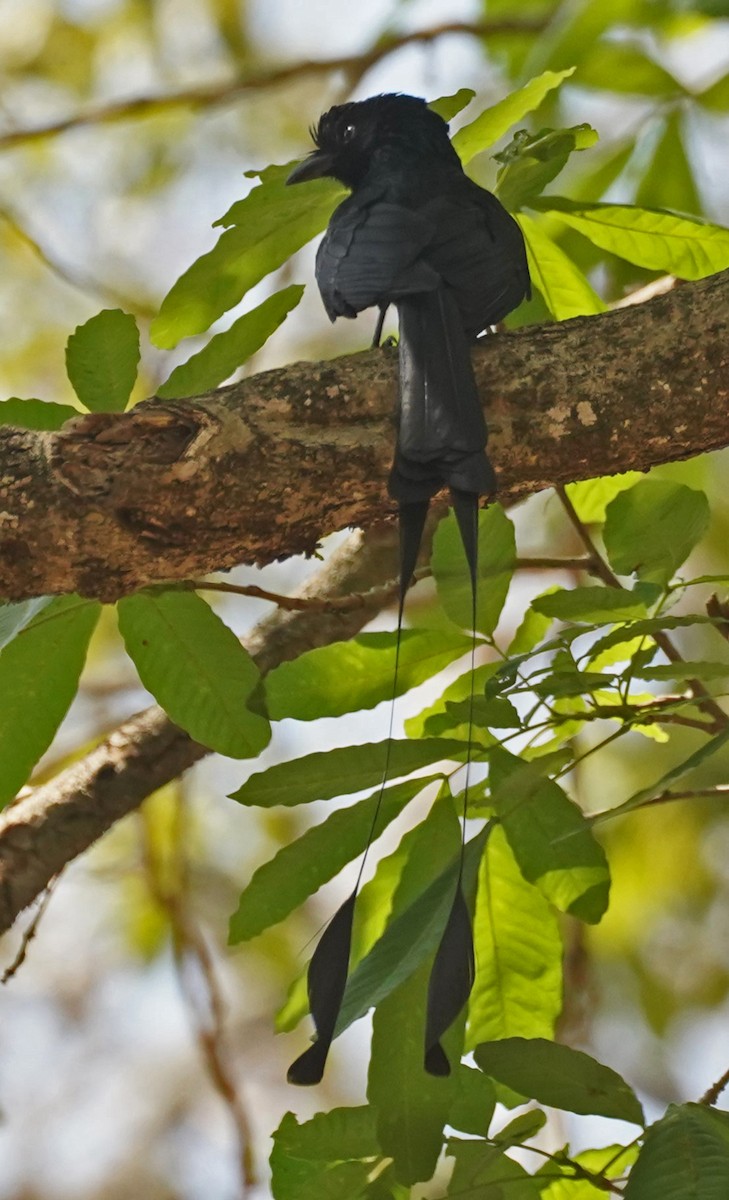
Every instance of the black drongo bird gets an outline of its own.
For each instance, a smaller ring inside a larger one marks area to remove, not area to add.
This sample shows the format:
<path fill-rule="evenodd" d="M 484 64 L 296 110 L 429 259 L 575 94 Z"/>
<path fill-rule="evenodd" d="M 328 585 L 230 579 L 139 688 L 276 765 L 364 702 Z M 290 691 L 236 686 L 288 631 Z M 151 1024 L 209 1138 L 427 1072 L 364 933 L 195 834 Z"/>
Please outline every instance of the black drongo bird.
<path fill-rule="evenodd" d="M 316 278 L 329 319 L 352 317 L 371 306 L 380 308 L 377 341 L 386 309 L 393 303 L 398 309 L 400 393 L 398 439 L 388 488 L 399 505 L 401 533 L 400 617 L 417 556 L 429 500 L 444 485 L 450 488 L 471 574 L 475 608 L 478 496 L 495 492 L 495 475 L 485 451 L 487 430 L 471 364 L 470 348 L 477 335 L 501 320 L 529 294 L 529 276 L 521 229 L 494 196 L 468 178 L 450 141 L 446 122 L 417 97 L 390 93 L 337 106 L 325 113 L 312 133 L 316 148 L 289 176 L 289 184 L 329 175 L 351 188 L 351 195 L 334 211 L 316 257 Z M 318 1039 L 291 1067 L 288 1078 L 299 1083 L 317 1082 L 322 1074 L 346 982 L 355 891 L 324 933 L 309 969 L 309 993 Z M 472 981 L 473 954 L 468 914 L 459 885 L 434 966 L 429 989 L 425 1065 L 431 1073 L 446 1074 L 450 1067 L 438 1040 L 466 1002 Z"/>

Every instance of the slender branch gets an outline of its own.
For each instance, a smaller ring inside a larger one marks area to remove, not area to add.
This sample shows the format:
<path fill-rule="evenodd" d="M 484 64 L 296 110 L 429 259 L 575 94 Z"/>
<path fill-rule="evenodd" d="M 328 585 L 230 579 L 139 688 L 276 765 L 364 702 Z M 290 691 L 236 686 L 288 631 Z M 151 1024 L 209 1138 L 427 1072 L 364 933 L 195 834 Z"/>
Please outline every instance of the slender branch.
<path fill-rule="evenodd" d="M 715 1105 L 721 1094 L 729 1084 L 729 1069 L 727 1069 L 721 1077 L 704 1093 L 699 1102 L 704 1105 L 709 1106 Z"/>
<path fill-rule="evenodd" d="M 516 19 L 495 20 L 476 22 L 453 21 L 426 29 L 382 37 L 364 54 L 332 57 L 327 59 L 307 60 L 250 71 L 240 77 L 202 87 L 187 88 L 161 95 L 141 96 L 113 102 L 70 117 L 45 123 L 36 127 L 9 131 L 0 136 L 0 150 L 14 147 L 53 137 L 83 126 L 98 125 L 156 115 L 176 108 L 207 109 L 235 102 L 244 94 L 277 86 L 301 79 L 324 76 L 339 72 L 359 79 L 382 60 L 403 47 L 414 44 L 428 44 L 450 34 L 482 38 L 490 36 L 541 32 L 547 23 L 542 20 Z"/>
<path fill-rule="evenodd" d="M 696 799 L 722 799 L 729 796 L 729 785 L 718 785 L 711 787 L 678 791 L 665 791 L 657 796 L 648 798 L 632 807 L 629 811 L 633 812 L 642 809 L 677 801 Z M 590 822 L 603 822 L 614 816 L 626 815 L 617 809 L 606 809 L 590 814 Z"/>

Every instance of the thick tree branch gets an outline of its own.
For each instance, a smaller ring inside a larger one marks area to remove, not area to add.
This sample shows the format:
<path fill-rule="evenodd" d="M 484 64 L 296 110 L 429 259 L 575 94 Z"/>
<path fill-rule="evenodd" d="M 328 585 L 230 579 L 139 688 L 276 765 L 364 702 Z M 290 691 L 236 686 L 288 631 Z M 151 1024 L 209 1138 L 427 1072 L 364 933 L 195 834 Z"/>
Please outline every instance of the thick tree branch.
<path fill-rule="evenodd" d="M 372 351 L 323 363 L 299 363 L 187 401 L 147 401 L 128 414 L 94 414 L 72 421 L 56 434 L 0 429 L 0 595 L 9 599 L 72 591 L 108 600 L 150 583 L 188 578 L 241 563 L 260 563 L 314 549 L 322 535 L 345 526 L 368 527 L 393 511 L 384 489 L 391 452 L 397 388 L 396 352 Z M 724 272 L 630 308 L 496 336 L 475 351 L 474 362 L 491 429 L 491 447 L 504 499 L 527 494 L 553 484 L 679 459 L 729 444 L 729 272 Z"/>
<path fill-rule="evenodd" d="M 0 933 L 4 932 L 61 868 L 95 842 L 113 823 L 135 809 L 153 791 L 166 784 L 210 752 L 173 724 L 159 707 L 154 706 L 124 723 L 90 754 L 38 788 L 26 790 L 19 800 L 0 814 Z M 350 591 L 363 592 L 363 605 L 347 611 L 277 611 L 254 629 L 245 642 L 262 673 L 308 649 L 353 636 L 381 608 L 381 595 L 375 589 L 389 580 L 397 567 L 396 534 L 393 528 L 381 526 L 367 535 L 353 534 L 299 594 L 324 599 Z"/>

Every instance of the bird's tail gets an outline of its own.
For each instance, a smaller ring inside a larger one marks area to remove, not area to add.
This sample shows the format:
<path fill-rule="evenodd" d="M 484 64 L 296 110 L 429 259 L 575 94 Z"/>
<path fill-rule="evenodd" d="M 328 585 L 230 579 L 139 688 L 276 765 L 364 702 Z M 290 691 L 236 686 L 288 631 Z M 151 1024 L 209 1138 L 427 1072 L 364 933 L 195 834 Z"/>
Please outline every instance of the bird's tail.
<path fill-rule="evenodd" d="M 454 297 L 447 288 L 440 289 L 399 299 L 400 417 L 398 439 L 389 485 L 391 494 L 402 505 L 427 500 L 444 485 L 477 496 L 494 492 L 496 485 L 493 469 L 485 452 L 487 430 L 472 368 L 470 347 Z"/>

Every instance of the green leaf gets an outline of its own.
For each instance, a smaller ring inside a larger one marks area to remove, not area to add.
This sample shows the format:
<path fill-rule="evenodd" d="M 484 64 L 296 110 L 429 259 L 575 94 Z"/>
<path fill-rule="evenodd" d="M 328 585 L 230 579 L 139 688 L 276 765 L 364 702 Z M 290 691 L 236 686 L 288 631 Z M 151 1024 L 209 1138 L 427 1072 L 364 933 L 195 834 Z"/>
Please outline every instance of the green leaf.
<path fill-rule="evenodd" d="M 43 596 L 15 603 L 0 603 L 0 651 L 45 608 L 52 603 L 52 597 Z"/>
<path fill-rule="evenodd" d="M 729 1193 L 729 1135 L 724 1114 L 703 1105 L 690 1103 L 682 1105 L 670 1105 L 665 1115 L 648 1130 L 643 1147 L 631 1172 L 624 1194 L 626 1200 L 724 1200 Z"/>
<path fill-rule="evenodd" d="M 517 656 L 528 655 L 542 642 L 551 626 L 553 619 L 538 612 L 531 605 L 526 611 L 518 628 L 508 648 L 507 654 L 509 659 Z M 539 595 L 550 595 L 560 589 L 554 584 Z"/>
<path fill-rule="evenodd" d="M 694 178 L 693 170 L 685 149 L 684 120 L 683 110 L 676 109 L 666 114 L 661 135 L 655 145 L 652 156 L 645 168 L 643 176 L 635 197 L 636 204 L 642 208 L 661 207 L 680 212 L 699 213 L 702 206 Z"/>
<path fill-rule="evenodd" d="M 340 642 L 306 652 L 293 660 L 282 664 L 267 675 L 265 684 L 268 709 L 272 719 L 294 718 L 304 720 L 338 716 L 346 713 L 369 708 L 392 698 L 397 636 L 395 632 L 364 633 L 346 642 Z M 469 652 L 472 639 L 451 628 L 419 630 L 402 630 L 396 695 L 400 695 L 435 675 L 457 658 Z"/>
<path fill-rule="evenodd" d="M 455 1076 L 433 1077 L 425 1072 L 423 1062 L 429 973 L 432 964 L 430 955 L 422 965 L 379 1003 L 373 1017 L 372 1051 L 368 1080 L 368 1101 L 376 1111 L 378 1140 L 385 1156 L 393 1158 L 397 1180 L 407 1185 L 430 1179 L 433 1174 L 442 1149 L 443 1132 L 455 1090 Z M 460 1045 L 452 1046 L 456 1029 L 450 1029 L 444 1040 L 446 1052 L 458 1061 L 460 1057 Z M 460 1042 L 462 1046 L 463 1026 L 460 1022 Z"/>
<path fill-rule="evenodd" d="M 273 858 L 258 869 L 241 895 L 238 908 L 230 919 L 229 945 L 250 939 L 283 919 L 363 850 L 373 825 L 373 820 L 381 795 L 377 792 L 350 807 L 336 811 L 293 842 L 283 847 Z M 378 838 L 412 798 L 438 777 L 427 777 L 405 781 L 384 790 L 377 815 L 376 834 Z"/>
<path fill-rule="evenodd" d="M 537 1173 L 537 1179 L 554 1179 L 551 1183 L 540 1191 L 541 1200 L 605 1200 L 606 1192 L 604 1185 L 600 1181 L 595 1185 L 587 1178 L 576 1178 L 574 1167 L 567 1163 L 561 1168 L 557 1160 L 545 1164 Z M 591 1149 L 574 1156 L 573 1160 L 586 1172 L 595 1176 L 597 1181 L 621 1179 L 637 1158 L 638 1150 L 637 1145 L 612 1145 L 595 1149 Z M 559 1172 L 559 1178 L 554 1178 L 555 1172 Z"/>
<path fill-rule="evenodd" d="M 594 622 L 625 621 L 632 617 L 641 617 L 646 615 L 646 605 L 634 592 L 612 587 L 585 586 L 557 591 L 536 598 L 532 603 L 533 610 L 562 621 L 583 622 L 589 623 Z"/>
<path fill-rule="evenodd" d="M 682 617 L 673 617 L 662 615 L 641 620 L 627 621 L 599 639 L 591 648 L 590 653 L 593 659 L 614 646 L 633 638 L 651 636 L 660 631 L 689 627 L 693 625 L 711 625 L 715 623 L 713 619 L 700 613 L 696 613 Z"/>
<path fill-rule="evenodd" d="M 513 125 L 538 108 L 548 93 L 557 87 L 575 71 L 573 67 L 559 72 L 546 71 L 500 101 L 484 110 L 477 118 L 459 130 L 453 139 L 453 145 L 464 163 L 468 163 L 474 156 L 497 142 Z"/>
<path fill-rule="evenodd" d="M 638 791 L 621 804 L 603 813 L 595 815 L 592 819 L 593 823 L 627 813 L 641 807 L 645 801 L 662 794 L 680 779 L 701 765 L 718 751 L 722 749 L 729 739 L 729 729 L 725 729 L 714 737 L 709 739 L 683 761 L 670 769 L 653 784 Z"/>
<path fill-rule="evenodd" d="M 337 1036 L 372 1007 L 376 1006 L 398 986 L 415 972 L 429 954 L 435 950 L 442 934 L 452 902 L 461 856 L 458 850 L 448 867 L 434 878 L 406 909 L 396 915 L 372 949 L 358 965 L 349 978 L 336 1030 Z M 477 869 L 491 826 L 487 827 L 466 845 L 463 861 L 463 886 L 466 893 Z"/>
<path fill-rule="evenodd" d="M 0 403 L 0 425 L 9 425 L 31 430 L 46 431 L 54 431 L 60 429 L 68 420 L 81 415 L 80 410 L 71 406 L 37 399 L 22 399 L 14 397 Z"/>
<path fill-rule="evenodd" d="M 628 575 L 635 572 L 641 580 L 664 585 L 671 579 L 677 569 L 685 560 L 706 531 L 710 517 L 709 505 L 705 494 L 678 483 L 654 480 L 642 480 L 627 491 L 618 495 L 608 506 L 603 534 L 606 548 L 611 565 L 618 574 Z"/>
<path fill-rule="evenodd" d="M 479 1137 L 487 1137 L 496 1104 L 496 1094 L 493 1081 L 481 1071 L 460 1063 L 455 1074 L 456 1082 L 456 1090 L 448 1117 L 448 1124 L 454 1129 Z"/>
<path fill-rule="evenodd" d="M 430 731 L 431 718 L 446 716 L 448 703 L 468 700 L 473 689 L 474 695 L 482 691 L 487 680 L 493 676 L 499 664 L 493 663 L 479 665 L 472 673 L 470 669 L 453 680 L 432 703 L 415 716 L 405 720 L 404 726 L 409 738 L 419 738 Z M 447 723 L 452 728 L 454 723 L 450 718 Z"/>
<path fill-rule="evenodd" d="M 461 88 L 456 93 L 441 97 L 428 103 L 428 107 L 441 116 L 444 121 L 449 122 L 470 103 L 476 94 L 471 88 Z"/>
<path fill-rule="evenodd" d="M 729 108 L 729 73 L 727 73 L 695 97 L 699 104 L 713 112 L 725 113 Z"/>
<path fill-rule="evenodd" d="M 278 1149 L 294 1158 L 306 1161 L 331 1161 L 379 1157 L 381 1153 L 376 1136 L 374 1114 L 369 1106 L 337 1107 L 325 1112 L 319 1112 L 306 1122 L 299 1124 L 293 1114 L 287 1114 L 274 1136 Z"/>
<path fill-rule="evenodd" d="M 618 1074 L 581 1051 L 540 1038 L 511 1037 L 478 1046 L 475 1051 L 476 1062 L 484 1072 L 524 1095 L 533 1098 L 542 1104 L 578 1114 L 603 1116 L 642 1125 L 644 1120 L 642 1108 L 632 1089 Z"/>
<path fill-rule="evenodd" d="M 607 505 L 619 494 L 632 486 L 644 477 L 640 472 L 631 471 L 621 474 L 590 479 L 566 485 L 567 496 L 575 508 L 580 519 L 587 524 L 604 523 Z"/>
<path fill-rule="evenodd" d="M 590 923 L 598 923 L 608 906 L 610 879 L 607 862 L 603 849 L 593 836 L 588 822 L 579 808 L 555 781 L 531 776 L 523 761 L 500 747 L 495 747 L 490 755 L 491 800 L 501 818 L 508 841 L 525 879 L 536 885 L 557 908 Z"/>
<path fill-rule="evenodd" d="M 575 668 L 566 668 L 553 671 L 534 682 L 533 676 L 529 681 L 531 689 L 538 695 L 544 697 L 568 697 L 594 693 L 596 689 L 614 686 L 616 680 L 614 675 L 602 673 L 582 671 Z"/>
<path fill-rule="evenodd" d="M 43 607 L 4 647 L 0 655 L 0 694 L 3 698 L 2 721 L 0 725 L 0 805 L 6 804 L 29 778 L 33 768 L 49 746 L 75 695 L 90 639 L 101 612 L 101 604 L 68 595 L 45 603 Z M 31 611 L 24 606 L 24 617 Z"/>
<path fill-rule="evenodd" d="M 547 1120 L 546 1114 L 541 1109 L 532 1109 L 519 1114 L 497 1133 L 493 1135 L 492 1139 L 495 1144 L 505 1149 L 528 1141 L 535 1137 L 545 1127 Z"/>
<path fill-rule="evenodd" d="M 169 349 L 183 338 L 203 332 L 224 313 L 236 305 L 250 289 L 283 263 L 324 228 L 335 205 L 347 193 L 332 180 L 316 180 L 288 189 L 285 182 L 293 164 L 270 168 L 261 173 L 261 181 L 246 198 L 236 203 L 218 224 L 233 226 L 224 232 L 213 249 L 197 260 L 177 281 L 163 302 L 159 314 L 152 324 L 151 337 L 155 345 Z"/>
<path fill-rule="evenodd" d="M 533 207 L 551 212 L 602 249 L 646 269 L 671 273 L 683 279 L 696 280 L 729 267 L 729 230 L 709 223 L 657 209 L 646 209 L 620 204 L 585 204 L 550 195 L 533 201 Z"/>
<path fill-rule="evenodd" d="M 175 398 L 199 395 L 209 391 L 221 384 L 262 347 L 284 320 L 289 312 L 299 304 L 305 290 L 303 285 L 293 284 L 270 296 L 254 309 L 238 318 L 228 329 L 212 337 L 205 347 L 185 362 L 174 369 L 168 379 L 157 389 L 157 395 L 163 398 Z"/>
<path fill-rule="evenodd" d="M 475 630 L 488 635 L 492 634 L 497 624 L 506 597 L 513 572 L 516 552 L 513 524 L 498 503 L 479 513 L 478 550 L 478 600 Z M 449 618 L 462 628 L 471 630 L 473 623 L 471 584 L 460 534 L 453 513 L 439 523 L 434 537 L 431 563 L 440 601 Z"/>
<path fill-rule="evenodd" d="M 729 673 L 729 664 L 712 661 L 682 661 L 677 663 L 661 664 L 649 664 L 636 667 L 633 672 L 634 676 L 646 680 L 669 681 L 673 680 L 682 681 L 696 679 L 707 681 L 720 678 L 725 678 Z"/>
<path fill-rule="evenodd" d="M 117 607 L 119 627 L 128 653 L 134 662 L 142 682 L 173 720 L 200 743 L 228 756 L 245 759 L 257 755 L 270 739 L 270 727 L 267 720 L 248 708 L 247 704 L 259 682 L 259 672 L 250 656 L 233 633 L 200 597 L 190 591 L 154 590 L 135 594 L 120 600 Z"/>
<path fill-rule="evenodd" d="M 296 759 L 276 764 L 264 771 L 255 773 L 230 797 L 244 804 L 268 807 L 279 805 L 288 806 L 341 796 L 376 786 L 381 782 L 388 751 L 388 741 L 339 748 L 326 752 L 318 752 Z M 463 741 L 435 739 L 391 740 L 389 754 L 389 775 L 392 780 L 407 775 L 418 769 L 448 759 L 461 759 L 465 749 Z"/>
<path fill-rule="evenodd" d="M 136 378 L 140 354 L 138 329 L 134 317 L 118 309 L 102 311 L 77 328 L 68 340 L 66 350 L 66 367 L 69 379 L 80 401 L 92 412 L 120 412 L 126 409 Z"/>
<path fill-rule="evenodd" d="M 517 1034 L 550 1036 L 562 1006 L 562 945 L 556 918 L 549 904 L 540 891 L 525 880 L 515 861 L 502 829 L 497 826 L 492 832 L 480 867 L 474 926 L 474 938 L 477 974 L 469 1005 L 468 1045 L 472 1046 L 485 1039 L 508 1037 Z"/>
<path fill-rule="evenodd" d="M 519 212 L 517 219 L 525 238 L 530 276 L 533 284 L 540 291 L 547 307 L 556 320 L 563 320 L 582 315 L 591 315 L 604 311 L 606 306 L 594 290 L 585 276 L 545 231 L 541 222 L 524 212 Z"/>
<path fill-rule="evenodd" d="M 603 89 L 610 92 L 646 95 L 654 97 L 668 97 L 682 94 L 683 89 L 676 79 L 639 49 L 629 43 L 601 40 L 581 62 L 576 73 L 575 84 L 580 87 Z"/>
<path fill-rule="evenodd" d="M 502 164 L 498 172 L 495 192 L 503 204 L 512 212 L 530 204 L 563 169 L 574 151 L 584 150 L 595 144 L 598 139 L 597 132 L 585 123 L 571 128 L 557 129 L 544 129 L 533 135 L 524 129 L 517 131 L 508 146 L 494 157 Z"/>
<path fill-rule="evenodd" d="M 501 1148 L 479 1141 L 464 1141 L 451 1137 L 447 1144 L 447 1154 L 454 1159 L 454 1169 L 446 1195 L 454 1200 L 539 1200 L 538 1185 L 522 1166 L 505 1154 Z"/>
<path fill-rule="evenodd" d="M 475 726 L 480 728 L 503 729 L 515 729 L 520 727 L 522 722 L 517 710 L 511 702 L 505 697 L 486 698 L 485 696 L 474 696 L 473 702 L 469 699 L 456 702 L 448 702 L 446 706 L 447 715 L 454 720 L 466 725 L 471 717 Z"/>

